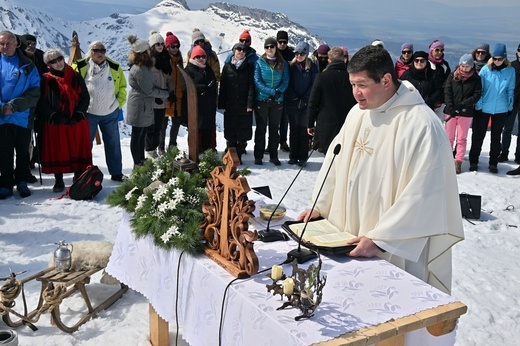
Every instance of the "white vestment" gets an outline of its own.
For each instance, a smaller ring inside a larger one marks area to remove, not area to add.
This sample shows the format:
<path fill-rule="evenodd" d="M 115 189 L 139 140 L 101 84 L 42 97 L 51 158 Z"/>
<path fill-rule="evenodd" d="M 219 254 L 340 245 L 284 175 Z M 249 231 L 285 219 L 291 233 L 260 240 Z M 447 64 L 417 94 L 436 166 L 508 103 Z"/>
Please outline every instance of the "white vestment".
<path fill-rule="evenodd" d="M 460 205 L 453 156 L 445 129 L 435 114 L 424 102 L 418 91 L 409 83 L 404 80 L 394 96 L 379 108 L 370 110 L 361 110 L 357 104 L 351 109 L 340 132 L 330 145 L 314 189 L 313 201 L 320 188 L 333 156 L 333 150 L 340 143 L 341 149 L 332 166 L 316 205 L 321 214 L 341 230 L 370 238 L 381 248 L 386 251 L 381 257 L 406 270 L 405 262 L 423 262 L 423 274 L 416 274 L 417 268 L 410 271 L 437 288 L 449 293 L 451 288 L 451 246 L 464 239 Z"/>

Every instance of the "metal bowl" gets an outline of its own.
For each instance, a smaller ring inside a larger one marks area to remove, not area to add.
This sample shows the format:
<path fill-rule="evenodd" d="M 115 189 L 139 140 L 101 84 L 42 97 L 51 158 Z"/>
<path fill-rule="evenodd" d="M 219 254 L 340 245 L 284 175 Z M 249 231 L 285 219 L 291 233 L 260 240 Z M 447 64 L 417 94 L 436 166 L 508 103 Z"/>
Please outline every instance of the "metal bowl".
<path fill-rule="evenodd" d="M 261 218 L 268 221 L 271 216 L 271 214 L 273 214 L 272 219 L 280 219 L 284 217 L 286 213 L 286 208 L 282 206 L 279 206 L 276 210 L 274 214 L 273 213 L 276 207 L 276 204 L 267 204 L 259 207 L 259 210 Z"/>

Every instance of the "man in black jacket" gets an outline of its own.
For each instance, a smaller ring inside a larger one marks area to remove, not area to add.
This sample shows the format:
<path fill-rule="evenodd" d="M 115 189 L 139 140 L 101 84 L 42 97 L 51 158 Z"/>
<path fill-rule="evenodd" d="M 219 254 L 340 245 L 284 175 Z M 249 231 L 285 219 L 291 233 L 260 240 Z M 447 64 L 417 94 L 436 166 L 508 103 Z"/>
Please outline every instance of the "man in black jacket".
<path fill-rule="evenodd" d="M 349 111 L 356 103 L 353 95 L 348 73 L 344 61 L 344 51 L 339 47 L 333 47 L 328 53 L 329 63 L 324 71 L 317 75 L 310 95 L 307 113 L 308 119 L 308 134 L 314 136 L 314 140 L 319 142 L 318 152 L 319 151 L 325 154 L 330 144 L 341 128 Z"/>

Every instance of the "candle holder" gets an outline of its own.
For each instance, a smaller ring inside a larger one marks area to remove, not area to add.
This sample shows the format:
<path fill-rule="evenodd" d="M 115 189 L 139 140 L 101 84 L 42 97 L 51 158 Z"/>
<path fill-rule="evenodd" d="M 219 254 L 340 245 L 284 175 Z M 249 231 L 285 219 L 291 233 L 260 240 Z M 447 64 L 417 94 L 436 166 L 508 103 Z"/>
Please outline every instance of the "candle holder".
<path fill-rule="evenodd" d="M 288 307 L 298 308 L 303 314 L 295 317 L 296 322 L 303 319 L 312 317 L 322 300 L 322 292 L 326 282 L 326 277 L 320 277 L 320 272 L 322 264 L 321 258 L 318 258 L 318 266 L 311 264 L 306 270 L 299 268 L 296 258 L 292 263 L 292 274 L 288 278 L 283 272 L 280 279 L 274 280 L 271 274 L 267 275 L 272 279 L 273 283 L 266 285 L 267 291 L 275 295 L 280 294 L 281 300 L 288 299 L 277 310 L 284 309 Z"/>

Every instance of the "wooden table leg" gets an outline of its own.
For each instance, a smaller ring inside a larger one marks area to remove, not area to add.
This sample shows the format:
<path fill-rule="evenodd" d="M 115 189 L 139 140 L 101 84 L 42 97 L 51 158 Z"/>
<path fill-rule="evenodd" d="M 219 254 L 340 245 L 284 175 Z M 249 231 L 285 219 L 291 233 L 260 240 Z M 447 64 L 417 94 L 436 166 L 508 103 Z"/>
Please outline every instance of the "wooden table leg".
<path fill-rule="evenodd" d="M 149 302 L 149 317 L 150 337 L 150 341 L 153 346 L 169 346 L 169 326 L 168 322 L 161 318 L 157 313 L 151 304 Z"/>

